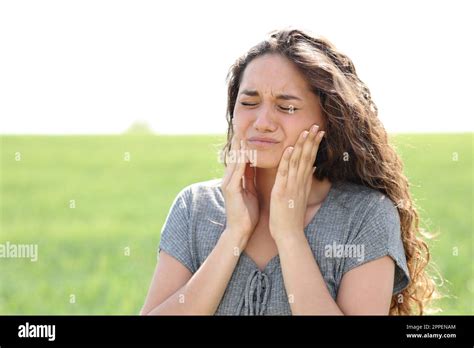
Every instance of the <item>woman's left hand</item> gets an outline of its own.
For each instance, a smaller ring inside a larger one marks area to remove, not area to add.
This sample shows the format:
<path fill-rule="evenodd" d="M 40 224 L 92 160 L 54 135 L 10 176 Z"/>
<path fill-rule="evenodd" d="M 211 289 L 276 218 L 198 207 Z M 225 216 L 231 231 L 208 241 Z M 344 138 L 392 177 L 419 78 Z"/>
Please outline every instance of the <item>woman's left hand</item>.
<path fill-rule="evenodd" d="M 311 189 L 313 173 L 313 166 L 320 143 L 324 135 L 324 131 L 318 131 L 319 126 L 313 125 L 308 133 L 307 129 L 301 133 L 295 146 L 286 148 L 282 156 L 271 195 L 269 225 L 270 232 L 276 243 L 287 237 L 290 237 L 296 233 L 304 233 L 304 222 L 308 199 Z"/>

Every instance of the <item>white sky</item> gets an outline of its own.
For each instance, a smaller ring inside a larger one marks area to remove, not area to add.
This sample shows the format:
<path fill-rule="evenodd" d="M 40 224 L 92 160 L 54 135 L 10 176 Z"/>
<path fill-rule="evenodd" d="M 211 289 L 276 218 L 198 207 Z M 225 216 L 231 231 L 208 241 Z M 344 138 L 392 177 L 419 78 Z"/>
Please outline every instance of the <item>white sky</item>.
<path fill-rule="evenodd" d="M 264 37 L 270 30 L 290 25 L 309 29 L 327 38 L 352 59 L 362 80 L 367 83 L 379 108 L 380 116 L 389 132 L 421 132 L 472 131 L 473 65 L 472 25 L 468 24 L 473 12 L 469 1 L 256 1 L 65 1 L 5 1 L 0 1 L 0 133 L 79 134 L 124 132 L 135 120 L 147 121 L 157 133 L 224 133 L 226 129 L 225 115 L 226 99 L 225 75 L 235 59 Z"/>

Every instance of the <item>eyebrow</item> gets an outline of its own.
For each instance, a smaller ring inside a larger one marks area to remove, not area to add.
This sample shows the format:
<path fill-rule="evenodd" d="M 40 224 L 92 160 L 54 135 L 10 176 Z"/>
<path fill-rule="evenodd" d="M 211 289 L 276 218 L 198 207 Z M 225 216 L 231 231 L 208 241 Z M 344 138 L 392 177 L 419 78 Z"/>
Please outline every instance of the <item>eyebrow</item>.
<path fill-rule="evenodd" d="M 278 94 L 276 97 L 276 99 L 287 100 L 297 100 L 302 101 L 302 99 L 296 96 L 287 94 Z M 251 90 L 245 89 L 239 94 L 244 94 L 248 96 L 259 96 L 259 93 L 255 90 Z"/>

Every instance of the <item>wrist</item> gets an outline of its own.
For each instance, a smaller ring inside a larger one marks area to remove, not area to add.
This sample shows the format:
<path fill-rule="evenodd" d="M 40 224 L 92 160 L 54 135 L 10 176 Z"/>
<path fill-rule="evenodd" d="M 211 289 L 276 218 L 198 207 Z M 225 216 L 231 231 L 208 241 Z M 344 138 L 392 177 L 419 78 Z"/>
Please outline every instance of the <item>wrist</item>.
<path fill-rule="evenodd" d="M 304 233 L 304 230 L 291 230 L 293 231 L 288 231 L 278 232 L 272 233 L 272 236 L 278 249 L 289 246 L 297 244 L 303 241 L 306 241 L 306 237 Z"/>
<path fill-rule="evenodd" d="M 245 248 L 247 244 L 249 237 L 247 234 L 239 230 L 229 229 L 231 228 L 226 228 L 223 233 L 226 237 L 229 243 L 232 247 L 234 252 L 234 255 L 237 256 L 241 254 Z"/>

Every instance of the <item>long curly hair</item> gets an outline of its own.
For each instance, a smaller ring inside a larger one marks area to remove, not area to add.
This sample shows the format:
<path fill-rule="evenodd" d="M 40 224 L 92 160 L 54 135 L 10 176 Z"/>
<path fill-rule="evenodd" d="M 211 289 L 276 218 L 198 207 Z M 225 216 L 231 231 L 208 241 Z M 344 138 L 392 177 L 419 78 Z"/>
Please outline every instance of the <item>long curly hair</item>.
<path fill-rule="evenodd" d="M 378 110 L 371 97 L 369 89 L 359 78 L 353 63 L 347 56 L 337 50 L 327 39 L 313 35 L 308 30 L 287 29 L 271 31 L 266 39 L 253 47 L 232 65 L 227 76 L 228 91 L 227 112 L 226 116 L 228 125 L 227 140 L 223 150 L 224 155 L 230 150 L 230 144 L 233 134 L 233 115 L 242 76 L 247 65 L 254 59 L 262 55 L 276 53 L 288 58 L 306 78 L 314 94 L 319 96 L 322 110 L 326 121 L 326 135 L 321 142 L 315 162 L 316 170 L 314 174 L 318 180 L 328 178 L 331 182 L 346 181 L 364 185 L 377 190 L 388 196 L 397 207 L 400 218 L 401 234 L 411 280 L 407 288 L 392 297 L 389 315 L 424 314 L 429 301 L 437 295 L 435 283 L 425 270 L 430 260 L 430 252 L 428 246 L 421 237 L 423 232 L 419 227 L 419 217 L 410 194 L 408 178 L 403 174 L 403 164 L 395 149 L 389 144 L 387 134 L 378 116 Z"/>

